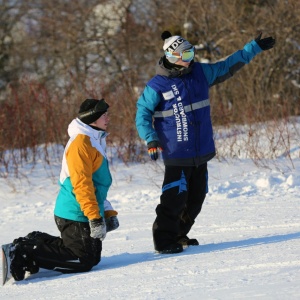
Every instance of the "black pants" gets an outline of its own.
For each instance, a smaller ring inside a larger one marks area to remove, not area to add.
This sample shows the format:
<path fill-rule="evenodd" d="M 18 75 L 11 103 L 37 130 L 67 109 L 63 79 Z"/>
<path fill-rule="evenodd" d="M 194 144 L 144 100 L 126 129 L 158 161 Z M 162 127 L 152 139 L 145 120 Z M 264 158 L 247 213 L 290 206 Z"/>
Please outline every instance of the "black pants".
<path fill-rule="evenodd" d="M 78 222 L 65 219 L 55 216 L 55 221 L 58 228 L 61 233 L 61 237 L 52 236 L 46 233 L 36 231 L 30 233 L 24 238 L 20 238 L 15 241 L 19 244 L 22 250 L 31 260 L 35 261 L 40 268 L 59 271 L 63 273 L 68 273 L 85 272 L 91 270 L 91 268 L 99 263 L 101 259 L 102 243 L 99 239 L 90 238 L 90 232 L 89 223 L 85 222 Z"/>
<path fill-rule="evenodd" d="M 153 225 L 153 234 L 154 246 L 156 250 L 160 251 L 168 246 L 177 242 L 182 237 L 187 235 L 201 210 L 207 191 L 207 163 L 196 167 L 166 166 L 162 190 L 162 194 L 160 198 L 160 204 L 157 206 L 156 211 L 157 216 Z"/>

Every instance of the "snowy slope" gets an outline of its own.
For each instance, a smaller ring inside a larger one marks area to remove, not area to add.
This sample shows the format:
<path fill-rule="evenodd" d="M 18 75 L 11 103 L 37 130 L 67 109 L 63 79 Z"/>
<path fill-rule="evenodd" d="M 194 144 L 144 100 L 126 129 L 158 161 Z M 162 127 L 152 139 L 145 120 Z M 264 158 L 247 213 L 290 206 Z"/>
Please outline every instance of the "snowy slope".
<path fill-rule="evenodd" d="M 159 200 L 163 171 L 162 162 L 154 163 L 125 165 L 119 162 L 112 162 L 111 169 L 114 182 L 109 194 L 109 199 L 119 212 L 120 228 L 114 232 L 109 233 L 104 242 L 102 260 L 98 266 L 88 273 L 57 276 L 55 272 L 40 272 L 41 278 L 34 277 L 21 282 L 10 282 L 0 289 L 0 299 L 154 299 L 300 299 L 300 160 L 299 155 L 293 159 L 294 168 L 285 165 L 280 169 L 268 169 L 258 168 L 249 160 L 245 159 L 226 162 L 219 162 L 215 159 L 209 163 L 209 191 L 203 209 L 189 236 L 198 239 L 201 245 L 197 247 L 190 247 L 182 253 L 174 255 L 161 255 L 153 252 L 151 229 L 155 216 L 155 208 Z M 25 166 L 20 169 L 25 176 L 22 180 L 10 180 L 0 179 L 1 230 L 0 243 L 7 243 L 34 230 L 44 231 L 54 235 L 58 234 L 53 218 L 53 209 L 56 195 L 58 190 L 57 181 L 60 166 L 57 162 L 49 172 L 41 163 L 32 168 Z M 283 164 L 279 159 L 277 165 Z"/>

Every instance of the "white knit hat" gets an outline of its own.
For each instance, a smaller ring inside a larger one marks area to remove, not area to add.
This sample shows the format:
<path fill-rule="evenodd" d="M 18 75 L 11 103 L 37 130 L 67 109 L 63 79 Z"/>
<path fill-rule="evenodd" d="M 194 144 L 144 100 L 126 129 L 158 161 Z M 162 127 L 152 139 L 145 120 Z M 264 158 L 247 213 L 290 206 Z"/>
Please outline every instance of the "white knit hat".
<path fill-rule="evenodd" d="M 171 52 L 175 51 L 176 52 L 181 52 L 190 48 L 193 47 L 189 42 L 180 36 L 176 35 L 174 36 L 173 37 L 169 31 L 164 31 L 161 36 L 161 38 L 165 41 L 163 46 L 163 50 L 166 51 Z"/>
<path fill-rule="evenodd" d="M 175 52 L 179 53 L 189 49 L 193 47 L 193 45 L 191 44 L 186 40 L 180 36 L 176 35 L 174 36 L 173 37 L 169 31 L 164 31 L 161 36 L 161 38 L 165 41 L 163 46 L 163 50 L 166 52 Z M 167 57 L 167 59 L 172 63 L 174 63 L 178 60 L 176 59 Z"/>

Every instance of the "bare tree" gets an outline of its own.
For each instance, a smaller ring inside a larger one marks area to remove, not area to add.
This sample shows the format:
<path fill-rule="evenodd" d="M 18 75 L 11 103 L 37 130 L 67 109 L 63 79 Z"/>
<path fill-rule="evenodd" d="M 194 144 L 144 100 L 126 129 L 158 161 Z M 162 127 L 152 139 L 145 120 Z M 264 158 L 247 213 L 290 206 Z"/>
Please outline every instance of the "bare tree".
<path fill-rule="evenodd" d="M 198 51 L 195 59 L 213 62 L 239 49 L 262 31 L 264 36 L 271 35 L 276 37 L 277 43 L 274 49 L 255 58 L 250 65 L 242 69 L 233 79 L 211 89 L 212 116 L 215 125 L 249 124 L 269 120 L 283 119 L 293 115 L 299 115 L 300 87 L 300 4 L 298 0 L 250 0 L 246 1 L 236 0 L 188 0 L 184 1 L 174 0 L 122 0 L 60 0 L 48 1 L 44 0 L 16 1 L 2 0 L 0 4 L 1 28 L 0 33 L 0 119 L 2 124 L 8 123 L 8 115 L 23 119 L 22 144 L 17 136 L 15 141 L 8 138 L 11 132 L 17 132 L 13 125 L 1 129 L 0 144 L 3 150 L 19 145 L 23 147 L 37 143 L 54 141 L 64 143 L 66 138 L 65 134 L 58 134 L 55 128 L 59 121 L 60 128 L 65 128 L 70 120 L 75 117 L 78 104 L 87 97 L 104 97 L 111 105 L 111 138 L 124 148 L 126 159 L 132 159 L 137 153 L 136 145 L 137 135 L 134 123 L 136 101 L 146 83 L 155 73 L 155 65 L 163 53 L 162 49 L 163 43 L 160 36 L 164 30 L 181 35 L 197 46 Z M 17 108 L 22 104 L 27 110 L 25 115 Z M 31 115 L 35 122 L 29 120 Z"/>

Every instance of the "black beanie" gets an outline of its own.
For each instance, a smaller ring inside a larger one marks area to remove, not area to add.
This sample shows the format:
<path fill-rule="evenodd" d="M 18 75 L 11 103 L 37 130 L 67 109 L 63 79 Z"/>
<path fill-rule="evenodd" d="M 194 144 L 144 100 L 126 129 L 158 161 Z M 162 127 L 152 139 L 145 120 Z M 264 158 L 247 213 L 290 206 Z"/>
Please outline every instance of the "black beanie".
<path fill-rule="evenodd" d="M 88 125 L 94 122 L 99 118 L 105 113 L 106 113 L 109 106 L 105 101 L 104 99 L 99 100 L 95 99 L 86 99 L 80 106 L 80 108 L 78 114 L 78 118 L 84 123 Z"/>

